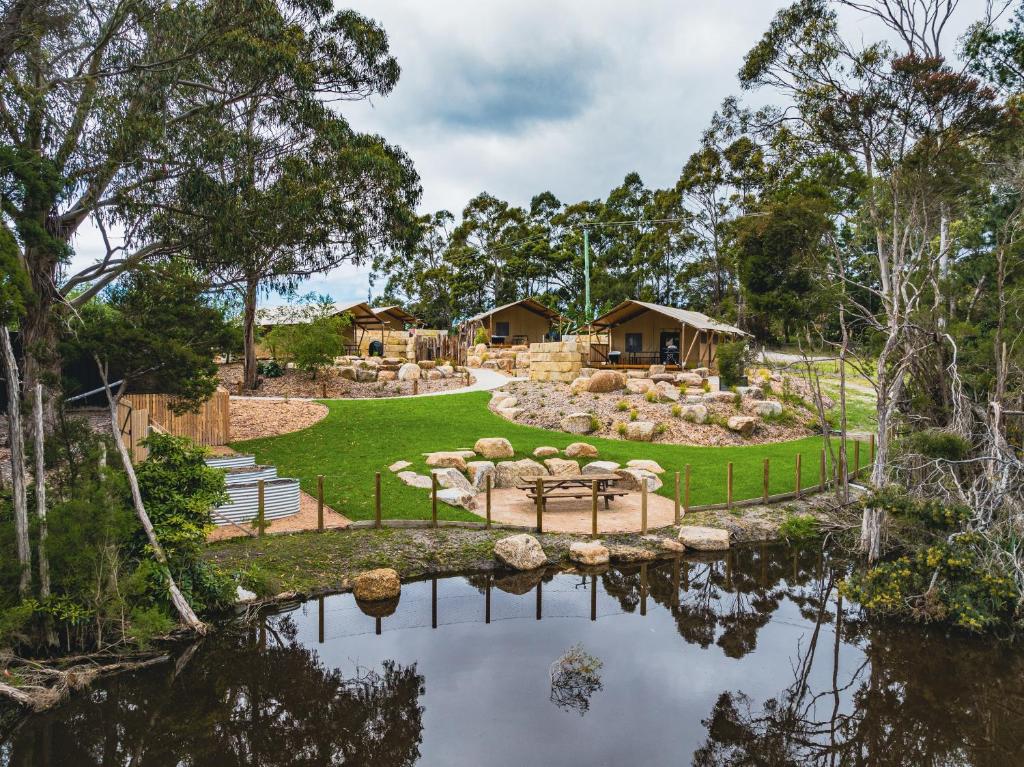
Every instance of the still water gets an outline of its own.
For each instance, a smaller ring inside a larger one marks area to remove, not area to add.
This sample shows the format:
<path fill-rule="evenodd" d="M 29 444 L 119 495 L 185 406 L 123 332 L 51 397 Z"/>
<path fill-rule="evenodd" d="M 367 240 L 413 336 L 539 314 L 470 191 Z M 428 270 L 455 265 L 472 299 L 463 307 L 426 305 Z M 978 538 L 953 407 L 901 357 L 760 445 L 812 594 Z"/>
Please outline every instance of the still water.
<path fill-rule="evenodd" d="M 735 550 L 725 559 L 672 561 L 594 574 L 481 574 L 404 584 L 400 602 L 365 613 L 349 594 L 317 599 L 280 610 L 251 626 L 211 637 L 181 653 L 176 663 L 107 680 L 49 713 L 27 720 L 0 745 L 0 765 L 174 765 L 230 767 L 237 765 L 517 765 L 1009 765 L 1024 764 L 1024 654 L 1012 645 L 868 623 L 837 594 L 842 568 L 813 550 L 757 547 Z"/>

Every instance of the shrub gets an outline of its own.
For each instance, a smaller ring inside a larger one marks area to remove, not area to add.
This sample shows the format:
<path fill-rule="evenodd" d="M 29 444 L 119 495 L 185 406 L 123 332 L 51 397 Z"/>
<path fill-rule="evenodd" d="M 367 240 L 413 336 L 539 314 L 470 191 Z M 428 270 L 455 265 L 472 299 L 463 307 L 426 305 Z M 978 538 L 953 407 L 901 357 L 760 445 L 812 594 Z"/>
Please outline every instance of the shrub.
<path fill-rule="evenodd" d="M 707 379 L 704 379 L 701 384 L 702 391 L 706 393 L 710 392 L 711 388 L 710 383 Z"/>
<path fill-rule="evenodd" d="M 318 304 L 310 308 L 306 317 L 307 321 L 277 326 L 267 335 L 268 341 L 278 353 L 294 363 L 299 370 L 316 376 L 323 369 L 333 364 L 335 358 L 344 351 L 343 333 L 352 320 L 349 314 L 335 315 L 333 305 L 327 299 L 321 299 Z"/>
<path fill-rule="evenodd" d="M 618 422 L 616 426 L 616 432 L 621 436 L 625 436 L 627 432 L 627 426 L 625 422 Z"/>
<path fill-rule="evenodd" d="M 625 400 L 620 400 L 616 405 L 616 409 L 620 412 L 626 412 L 629 408 L 629 403 Z"/>
<path fill-rule="evenodd" d="M 655 425 L 654 430 L 654 434 L 659 436 L 664 434 L 667 432 L 668 428 L 666 424 L 662 422 L 660 422 Z"/>
<path fill-rule="evenodd" d="M 658 396 L 654 391 L 649 391 L 645 393 L 645 398 L 648 403 L 654 403 L 658 401 Z"/>
<path fill-rule="evenodd" d="M 264 361 L 257 364 L 257 370 L 259 375 L 268 378 L 277 378 L 284 375 L 284 370 L 280 364 L 275 360 Z"/>
<path fill-rule="evenodd" d="M 638 417 L 638 410 L 635 408 L 631 408 L 629 411 L 629 417 L 630 421 L 635 421 Z"/>
<path fill-rule="evenodd" d="M 597 431 L 601 428 L 601 424 L 598 418 L 594 415 L 590 415 L 590 431 L 593 432 Z"/>
<path fill-rule="evenodd" d="M 971 451 L 971 443 L 960 436 L 944 430 L 932 428 L 912 433 L 905 439 L 904 444 L 905 449 L 931 459 L 943 459 L 953 461 L 963 460 L 968 457 Z"/>
<path fill-rule="evenodd" d="M 717 360 L 722 383 L 727 386 L 738 384 L 744 375 L 747 364 L 748 351 L 746 342 L 742 340 L 735 341 L 725 341 L 718 344 L 717 349 Z"/>
<path fill-rule="evenodd" d="M 785 538 L 794 542 L 800 543 L 815 539 L 820 536 L 820 522 L 812 516 L 808 515 L 791 514 L 780 524 L 779 533 Z"/>
<path fill-rule="evenodd" d="M 671 413 L 673 417 L 678 418 L 681 416 L 682 410 L 681 405 L 676 404 L 671 407 Z"/>

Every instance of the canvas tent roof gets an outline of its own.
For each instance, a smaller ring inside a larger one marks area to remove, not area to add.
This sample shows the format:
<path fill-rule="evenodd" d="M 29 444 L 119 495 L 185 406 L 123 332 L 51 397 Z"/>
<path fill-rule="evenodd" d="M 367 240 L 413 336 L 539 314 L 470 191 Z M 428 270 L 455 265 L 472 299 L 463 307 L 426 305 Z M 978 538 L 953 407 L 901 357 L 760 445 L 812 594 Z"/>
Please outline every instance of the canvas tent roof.
<path fill-rule="evenodd" d="M 416 318 L 399 305 L 393 305 L 385 307 L 377 307 L 373 308 L 374 313 L 382 320 L 394 320 L 399 323 L 408 324 L 416 324 Z"/>
<path fill-rule="evenodd" d="M 492 315 L 505 310 L 519 306 L 553 321 L 560 318 L 560 314 L 532 298 L 527 298 L 490 309 L 468 318 L 467 323 L 483 320 Z"/>
<path fill-rule="evenodd" d="M 298 324 L 308 322 L 320 308 L 316 306 L 302 305 L 286 305 L 275 307 L 269 307 L 257 310 L 256 315 L 256 324 L 263 326 L 268 326 Z M 365 326 L 381 326 L 381 321 L 370 306 L 364 302 L 352 302 L 347 304 L 332 304 L 331 309 L 331 315 L 337 315 L 347 313 L 352 314 L 354 325 Z"/>
<path fill-rule="evenodd" d="M 715 320 L 699 312 L 634 300 L 626 300 L 593 321 L 592 326 L 596 329 L 607 329 L 622 324 L 648 311 L 652 311 L 699 330 L 714 331 L 728 335 L 745 336 L 749 334 L 736 327 Z"/>

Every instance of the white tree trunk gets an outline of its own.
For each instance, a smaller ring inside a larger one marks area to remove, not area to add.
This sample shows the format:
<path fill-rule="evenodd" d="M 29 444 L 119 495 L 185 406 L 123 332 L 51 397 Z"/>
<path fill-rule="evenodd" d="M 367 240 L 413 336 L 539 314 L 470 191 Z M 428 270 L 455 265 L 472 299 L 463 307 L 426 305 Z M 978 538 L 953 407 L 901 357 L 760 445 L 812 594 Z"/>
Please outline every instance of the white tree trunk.
<path fill-rule="evenodd" d="M 138 482 L 128 451 L 122 438 L 117 412 L 119 397 L 114 395 L 109 386 L 105 372 L 97 360 L 106 391 L 110 410 L 110 415 L 113 437 L 127 476 L 136 513 L 146 534 L 156 560 L 164 568 L 171 600 L 183 624 L 200 634 L 205 634 L 207 627 L 197 616 L 177 586 L 171 573 L 168 560 L 145 508 Z"/>
<path fill-rule="evenodd" d="M 43 385 L 37 382 L 35 387 L 34 410 L 34 419 L 35 481 L 37 513 L 39 528 L 37 553 L 38 557 L 40 584 L 40 597 L 45 600 L 50 594 L 50 577 L 47 553 L 46 554 L 47 522 L 45 471 L 45 437 L 44 426 Z"/>
<path fill-rule="evenodd" d="M 8 328 L 0 325 L 0 352 L 3 358 L 8 398 L 7 406 L 12 473 L 13 507 L 17 554 L 20 567 L 19 593 L 22 598 L 30 597 L 32 578 L 31 552 L 29 539 L 24 444 L 21 416 L 20 377 Z"/>

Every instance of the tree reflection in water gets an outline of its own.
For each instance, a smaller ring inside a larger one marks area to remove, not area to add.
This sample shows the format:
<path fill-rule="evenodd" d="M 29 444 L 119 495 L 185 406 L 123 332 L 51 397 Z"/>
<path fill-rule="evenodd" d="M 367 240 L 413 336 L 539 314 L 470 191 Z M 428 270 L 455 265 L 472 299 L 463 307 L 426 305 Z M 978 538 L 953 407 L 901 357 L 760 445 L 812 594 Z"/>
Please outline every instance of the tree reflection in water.
<path fill-rule="evenodd" d="M 297 643 L 295 625 L 284 615 L 251 632 L 217 637 L 176 667 L 115 679 L 52 713 L 61 725 L 41 721 L 30 737 L 16 737 L 10 755 L 11 766 L 216 764 L 225 767 L 281 764 L 282 755 L 288 754 L 288 764 L 304 767 L 351 765 L 409 766 L 419 760 L 422 731 L 420 697 L 424 692 L 424 680 L 414 664 L 405 668 L 387 660 L 378 671 L 364 671 L 355 677 L 344 677 L 338 670 L 325 667 L 316 652 Z"/>

